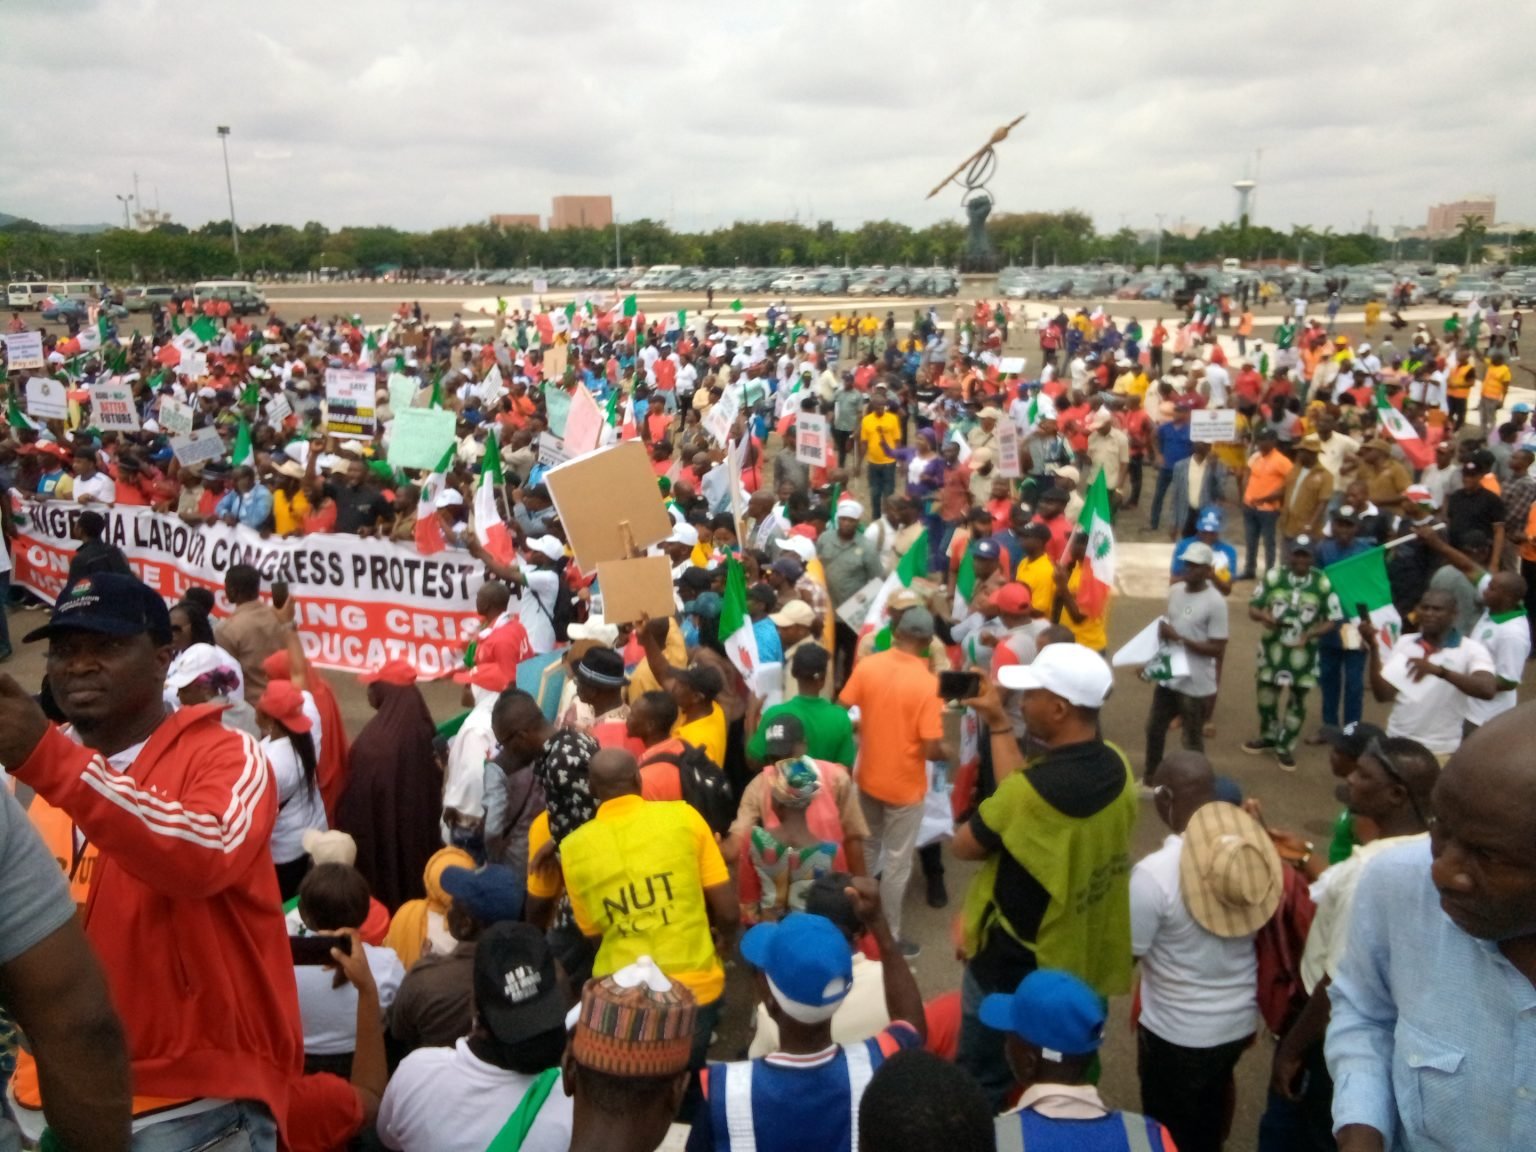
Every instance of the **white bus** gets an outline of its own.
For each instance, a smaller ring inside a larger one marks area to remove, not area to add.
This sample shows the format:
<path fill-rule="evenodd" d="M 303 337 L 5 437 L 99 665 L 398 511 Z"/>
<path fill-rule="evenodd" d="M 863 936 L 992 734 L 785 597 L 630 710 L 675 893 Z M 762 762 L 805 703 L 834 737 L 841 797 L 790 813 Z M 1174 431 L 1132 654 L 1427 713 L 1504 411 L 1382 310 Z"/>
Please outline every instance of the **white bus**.
<path fill-rule="evenodd" d="M 44 282 L 17 282 L 7 284 L 7 305 L 13 309 L 39 309 L 48 295 L 49 285 Z"/>
<path fill-rule="evenodd" d="M 265 297 L 252 282 L 243 280 L 214 280 L 194 283 L 192 291 L 194 303 L 199 307 L 211 300 L 222 300 L 230 303 L 232 311 L 239 316 L 263 311 L 266 307 Z"/>
<path fill-rule="evenodd" d="M 49 298 L 55 301 L 70 299 L 86 302 L 104 299 L 104 286 L 100 282 L 86 281 L 58 281 L 47 284 Z"/>

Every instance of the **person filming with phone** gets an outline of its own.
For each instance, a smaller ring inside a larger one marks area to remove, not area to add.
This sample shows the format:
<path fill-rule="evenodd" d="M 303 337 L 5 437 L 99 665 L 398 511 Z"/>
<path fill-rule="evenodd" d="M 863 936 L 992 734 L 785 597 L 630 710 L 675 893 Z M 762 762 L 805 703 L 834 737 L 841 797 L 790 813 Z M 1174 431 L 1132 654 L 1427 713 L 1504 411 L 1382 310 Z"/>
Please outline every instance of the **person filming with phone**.
<path fill-rule="evenodd" d="M 169 1152 L 202 1148 L 232 1132 L 242 1133 L 253 1152 L 274 1152 L 288 1108 L 290 1084 L 300 1073 L 302 1042 L 295 980 L 270 844 L 277 807 L 272 772 L 254 738 L 222 725 L 217 703 L 167 710 L 162 693 L 173 646 L 169 613 L 159 594 L 130 575 L 101 574 L 80 579 L 62 590 L 46 624 L 24 639 L 47 641 L 46 667 L 51 693 L 68 724 L 52 724 L 32 696 L 7 675 L 0 675 L 0 764 L 73 820 L 78 832 L 100 852 L 83 916 L 84 931 L 104 969 L 113 1005 L 123 1023 L 131 1066 L 136 1124 L 133 1147 Z"/>

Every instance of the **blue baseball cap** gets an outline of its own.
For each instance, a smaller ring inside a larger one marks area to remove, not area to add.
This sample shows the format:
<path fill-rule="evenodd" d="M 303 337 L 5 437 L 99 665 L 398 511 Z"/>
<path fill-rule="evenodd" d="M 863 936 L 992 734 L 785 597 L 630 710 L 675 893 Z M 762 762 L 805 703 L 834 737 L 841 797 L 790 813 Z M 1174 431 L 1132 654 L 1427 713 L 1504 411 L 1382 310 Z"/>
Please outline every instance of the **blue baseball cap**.
<path fill-rule="evenodd" d="M 978 559 L 985 559 L 996 560 L 1000 558 L 1000 546 L 996 541 L 989 539 L 983 539 L 975 542 L 972 546 L 972 556 Z"/>
<path fill-rule="evenodd" d="M 852 985 L 851 951 L 846 937 L 831 921 L 822 916 L 794 911 L 776 923 L 760 923 L 744 934 L 739 948 L 744 959 L 765 973 L 773 993 L 786 1014 L 807 1024 L 828 1019 L 846 996 Z"/>
<path fill-rule="evenodd" d="M 477 869 L 451 867 L 444 869 L 440 879 L 443 890 L 482 925 L 521 920 L 524 901 L 523 885 L 515 871 L 501 864 L 489 864 Z"/>
<path fill-rule="evenodd" d="M 48 623 L 26 635 L 22 640 L 27 643 L 73 632 L 123 637 L 147 633 L 156 644 L 169 643 L 171 634 L 169 613 L 161 596 L 134 576 L 117 573 L 97 573 L 81 577 L 64 589 L 54 604 Z"/>
<path fill-rule="evenodd" d="M 983 1023 L 996 1030 L 1010 1033 L 1039 1048 L 1047 1060 L 1059 1060 L 1065 1056 L 1085 1056 L 1097 1051 L 1102 1043 L 1106 1015 L 1104 1005 L 1097 993 L 1076 976 L 1060 970 L 1041 969 L 1027 974 L 1013 994 L 994 994 L 984 997 L 978 1014 Z"/>
<path fill-rule="evenodd" d="M 1531 413 L 1533 409 L 1531 405 L 1525 402 L 1521 402 L 1514 405 L 1512 409 L 1512 413 Z"/>
<path fill-rule="evenodd" d="M 1224 523 L 1224 516 L 1222 510 L 1215 506 L 1207 505 L 1199 511 L 1196 527 L 1199 532 L 1220 532 Z"/>

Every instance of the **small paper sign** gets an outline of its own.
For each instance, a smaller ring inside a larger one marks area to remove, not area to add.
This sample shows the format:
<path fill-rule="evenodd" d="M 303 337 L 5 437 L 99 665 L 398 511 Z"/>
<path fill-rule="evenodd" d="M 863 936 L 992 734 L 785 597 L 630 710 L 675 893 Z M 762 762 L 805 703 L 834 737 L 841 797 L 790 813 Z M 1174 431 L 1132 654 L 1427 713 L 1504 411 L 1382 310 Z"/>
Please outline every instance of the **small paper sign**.
<path fill-rule="evenodd" d="M 27 414 L 38 419 L 66 419 L 68 415 L 68 399 L 66 385 L 46 377 L 33 377 L 28 379 L 25 392 Z"/>
<path fill-rule="evenodd" d="M 1238 439 L 1236 423 L 1237 413 L 1234 409 L 1195 409 L 1190 412 L 1190 437 L 1193 442 L 1222 443 L 1233 442 Z"/>
<path fill-rule="evenodd" d="M 205 427 L 195 431 L 189 436 L 172 436 L 171 443 L 173 453 L 180 464 L 185 468 L 212 460 L 221 458 L 225 452 L 223 441 L 216 429 L 212 427 Z"/>
<path fill-rule="evenodd" d="M 171 437 L 182 436 L 190 436 L 194 425 L 195 410 L 191 404 L 178 401 L 170 396 L 163 396 L 159 402 L 158 415 L 158 423 L 162 431 Z"/>
<path fill-rule="evenodd" d="M 139 430 L 140 422 L 131 386 L 125 384 L 97 383 L 91 387 L 92 412 L 90 421 L 91 425 L 103 431 L 109 430 L 134 432 Z"/>
<path fill-rule="evenodd" d="M 829 438 L 827 418 L 822 414 L 802 411 L 797 414 L 795 423 L 796 435 L 796 460 L 816 468 L 823 466 L 826 460 L 826 445 Z"/>
<path fill-rule="evenodd" d="M 12 371 L 31 369 L 42 369 L 45 365 L 42 337 L 42 332 L 32 331 L 7 335 L 3 338 L 6 346 L 8 369 Z"/>

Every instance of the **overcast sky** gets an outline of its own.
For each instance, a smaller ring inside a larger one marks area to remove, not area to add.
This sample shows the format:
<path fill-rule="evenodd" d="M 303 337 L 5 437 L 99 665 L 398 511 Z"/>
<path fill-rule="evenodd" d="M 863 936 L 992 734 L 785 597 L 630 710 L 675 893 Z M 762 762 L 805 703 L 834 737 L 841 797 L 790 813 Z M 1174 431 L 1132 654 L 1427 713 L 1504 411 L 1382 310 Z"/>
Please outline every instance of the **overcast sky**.
<path fill-rule="evenodd" d="M 1233 218 L 1233 179 L 1258 175 L 1257 222 L 1353 230 L 1365 223 L 1423 225 L 1427 205 L 1482 190 L 1497 193 L 1499 219 L 1536 224 L 1536 90 L 1527 55 L 1536 38 L 1536 5 L 1516 0 L 1454 9 L 1436 0 L 1296 0 L 1282 5 L 1198 2 L 1043 4 L 1030 0 L 779 0 L 765 4 L 663 0 L 586 4 L 462 0 L 208 4 L 159 0 L 6 0 L 0 12 L 0 69 L 9 99 L 0 134 L 0 210 L 59 225 L 117 221 L 137 170 L 142 196 L 190 226 L 228 217 L 216 124 L 226 124 L 239 223 L 389 224 L 417 230 L 483 219 L 494 212 L 549 212 L 553 194 L 612 193 L 620 219 L 650 216 L 687 231 L 723 226 L 736 219 L 896 219 L 918 226 L 962 215 L 958 190 L 925 202 L 925 193 L 1004 121 L 1030 113 L 999 151 L 997 211 L 1086 209 L 1102 230 Z"/>

